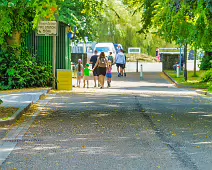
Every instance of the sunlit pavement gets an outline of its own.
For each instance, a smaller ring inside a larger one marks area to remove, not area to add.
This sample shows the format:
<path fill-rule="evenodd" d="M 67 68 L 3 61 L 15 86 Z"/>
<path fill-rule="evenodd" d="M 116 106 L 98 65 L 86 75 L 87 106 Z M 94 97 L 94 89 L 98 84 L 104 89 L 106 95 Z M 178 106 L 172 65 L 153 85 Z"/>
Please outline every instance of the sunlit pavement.
<path fill-rule="evenodd" d="M 74 88 L 72 92 L 64 91 L 52 91 L 46 98 L 42 100 L 37 104 L 41 111 L 34 114 L 38 115 L 34 122 L 29 120 L 17 136 L 19 138 L 10 138 L 3 141 L 8 144 L 4 151 L 13 150 L 2 165 L 2 169 L 93 169 L 165 169 L 210 169 L 212 162 L 212 129 L 211 125 L 212 117 L 212 105 L 211 100 L 198 94 L 194 91 L 189 89 L 178 89 L 162 78 L 160 73 L 148 73 L 144 74 L 144 78 L 141 82 L 139 74 L 133 73 L 126 77 L 119 78 L 114 75 L 111 88 L 100 89 L 98 88 L 93 88 L 92 83 L 90 88 Z"/>

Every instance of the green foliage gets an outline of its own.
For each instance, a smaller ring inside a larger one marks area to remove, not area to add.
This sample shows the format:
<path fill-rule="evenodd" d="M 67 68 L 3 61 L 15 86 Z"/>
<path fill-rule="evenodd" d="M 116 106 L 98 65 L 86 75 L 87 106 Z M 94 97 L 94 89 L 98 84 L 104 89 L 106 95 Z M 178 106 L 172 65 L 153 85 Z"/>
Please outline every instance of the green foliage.
<path fill-rule="evenodd" d="M 208 82 L 212 83 L 212 69 L 209 69 L 211 70 L 206 71 L 202 78 L 201 77 L 201 82 Z"/>
<path fill-rule="evenodd" d="M 204 56 L 202 59 L 200 66 L 200 70 L 207 70 L 211 68 L 212 68 L 212 55 L 208 56 Z"/>
<path fill-rule="evenodd" d="M 210 82 L 209 85 L 208 91 L 212 93 L 212 82 Z"/>
<path fill-rule="evenodd" d="M 109 42 L 118 43 L 122 44 L 122 45 L 127 52 L 127 47 L 137 47 L 141 48 L 142 53 L 150 55 L 155 57 L 155 51 L 157 47 L 173 47 L 173 44 L 167 43 L 158 36 L 151 33 L 152 29 L 146 35 L 142 33 L 139 34 L 138 31 L 141 27 L 140 20 L 141 13 L 132 13 L 133 10 L 130 5 L 128 6 L 122 3 L 118 3 L 118 1 L 110 0 L 106 0 L 103 7 L 104 8 L 104 12 L 102 17 L 101 20 L 96 20 L 95 24 L 93 24 L 98 33 L 94 40 L 98 42 Z"/>
<path fill-rule="evenodd" d="M 91 41 L 96 34 L 96 30 L 95 28 L 96 22 L 102 15 L 102 6 L 103 0 L 95 1 L 97 0 L 71 0 L 73 1 L 67 0 L 63 0 L 65 1 L 59 1 L 57 4 L 59 8 L 59 21 L 61 21 L 67 24 L 69 24 L 71 29 L 73 29 L 76 25 L 77 29 L 77 39 L 82 39 L 86 36 L 88 36 Z"/>
<path fill-rule="evenodd" d="M 4 43 L 6 38 L 11 36 L 14 30 L 22 33 L 27 31 L 30 26 L 35 14 L 35 10 L 30 6 L 32 5 L 31 2 L 33 1 L 27 0 L 24 1 L 20 0 L 12 0 L 8 1 L 4 0 L 0 0 L 0 19 L 1 17 L 0 24 L 0 28 L 1 26 L 0 33 L 0 45 Z"/>
<path fill-rule="evenodd" d="M 0 98 L 0 104 L 4 103 L 3 102 Z"/>
<path fill-rule="evenodd" d="M 0 90 L 17 89 L 21 88 L 36 87 L 40 87 L 51 86 L 53 79 L 52 71 L 51 66 L 42 64 L 37 62 L 35 58 L 34 58 L 28 53 L 26 49 L 23 48 L 19 50 L 20 52 L 20 56 L 19 54 L 17 58 L 16 49 L 10 47 L 6 52 L 2 52 L 0 55 L 0 78 L 1 76 Z"/>
<path fill-rule="evenodd" d="M 194 47 L 198 48 L 202 48 L 207 51 L 212 51 L 212 40 L 211 42 L 212 36 L 212 9 L 211 11 L 212 6 L 210 0 L 194 0 L 190 1 L 188 0 L 184 1 L 176 0 L 175 1 L 169 0 L 163 1 L 165 0 L 144 0 L 140 1 L 134 0 L 128 0 L 130 1 L 123 0 L 126 4 L 134 8 L 134 12 L 141 12 L 141 21 L 142 27 L 141 25 L 140 33 L 152 31 L 150 29 L 154 29 L 156 34 L 163 38 L 169 42 L 175 42 L 180 45 L 190 44 Z"/>

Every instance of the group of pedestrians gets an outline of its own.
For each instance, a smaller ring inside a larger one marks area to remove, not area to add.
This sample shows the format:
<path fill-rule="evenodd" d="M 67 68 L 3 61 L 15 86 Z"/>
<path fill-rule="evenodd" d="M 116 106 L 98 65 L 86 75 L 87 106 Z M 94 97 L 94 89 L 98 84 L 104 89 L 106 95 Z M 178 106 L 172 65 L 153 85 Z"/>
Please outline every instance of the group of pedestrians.
<path fill-rule="evenodd" d="M 126 61 L 126 57 L 124 53 L 123 49 L 120 49 L 117 54 L 115 58 L 113 56 L 111 51 L 107 57 L 104 52 L 101 52 L 99 56 L 98 54 L 98 50 L 94 51 L 94 55 L 90 57 L 90 63 L 87 63 L 84 69 L 81 58 L 78 61 L 78 63 L 76 67 L 77 73 L 77 87 L 80 87 L 82 78 L 84 79 L 84 83 L 83 87 L 85 87 L 87 83 L 87 89 L 89 86 L 89 81 L 91 76 L 91 72 L 93 72 L 94 83 L 94 87 L 97 87 L 104 88 L 105 76 L 107 79 L 107 87 L 111 87 L 112 75 L 112 65 L 115 64 L 116 64 L 118 73 L 118 77 L 125 76 L 126 76 L 125 69 Z M 91 66 L 88 64 L 92 64 L 92 70 L 88 67 Z"/>

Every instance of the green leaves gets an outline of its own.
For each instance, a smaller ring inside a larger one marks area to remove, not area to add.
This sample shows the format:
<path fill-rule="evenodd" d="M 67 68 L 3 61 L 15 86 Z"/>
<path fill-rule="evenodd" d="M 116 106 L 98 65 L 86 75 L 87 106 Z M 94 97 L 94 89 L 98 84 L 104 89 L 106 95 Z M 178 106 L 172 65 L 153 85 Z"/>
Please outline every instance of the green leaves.
<path fill-rule="evenodd" d="M 29 53 L 23 50 L 19 50 L 22 51 L 22 52 L 19 57 L 16 57 L 15 52 L 11 49 L 7 51 L 9 52 L 3 52 L 0 55 L 1 60 L 0 61 L 0 65 L 3 67 L 0 67 L 0 74 L 4 79 L 1 80 L 0 86 L 0 90 L 3 89 L 26 88 L 27 87 L 40 87 L 51 86 L 52 81 L 53 79 L 51 66 L 42 64 L 37 62 Z"/>
<path fill-rule="evenodd" d="M 144 0 L 139 3 L 135 0 L 131 0 L 130 5 L 134 4 L 134 8 L 139 7 L 139 5 L 143 5 L 143 10 L 144 11 L 140 10 L 141 14 L 142 12 L 141 19 L 142 26 L 139 33 L 143 33 L 147 32 L 153 28 L 157 30 L 157 34 L 164 38 L 167 42 L 175 42 L 178 44 L 189 44 L 197 48 L 203 48 L 204 50 L 211 51 L 212 49 L 212 41 L 211 43 L 212 35 L 212 22 L 211 18 L 212 14 L 212 6 L 209 2 L 209 0 L 195 0 L 191 2 L 189 1 L 173 1 L 169 0 L 165 1 L 161 0 Z"/>

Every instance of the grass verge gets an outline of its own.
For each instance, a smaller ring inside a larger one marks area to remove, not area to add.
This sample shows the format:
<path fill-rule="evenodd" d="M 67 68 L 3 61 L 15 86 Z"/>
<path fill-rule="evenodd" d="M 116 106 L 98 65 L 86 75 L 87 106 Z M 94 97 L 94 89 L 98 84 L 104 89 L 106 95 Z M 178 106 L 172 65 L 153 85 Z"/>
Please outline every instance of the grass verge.
<path fill-rule="evenodd" d="M 197 89 L 203 89 L 208 90 L 208 89 L 210 86 L 210 84 L 208 83 L 199 82 L 201 81 L 201 77 L 203 76 L 205 72 L 204 70 L 198 71 L 197 71 L 195 76 L 194 77 L 194 72 L 192 71 L 188 71 L 188 79 L 186 82 L 184 78 L 183 72 L 181 73 L 179 77 L 177 77 L 176 72 L 173 70 L 165 70 L 166 73 L 180 85 L 186 86 Z"/>

